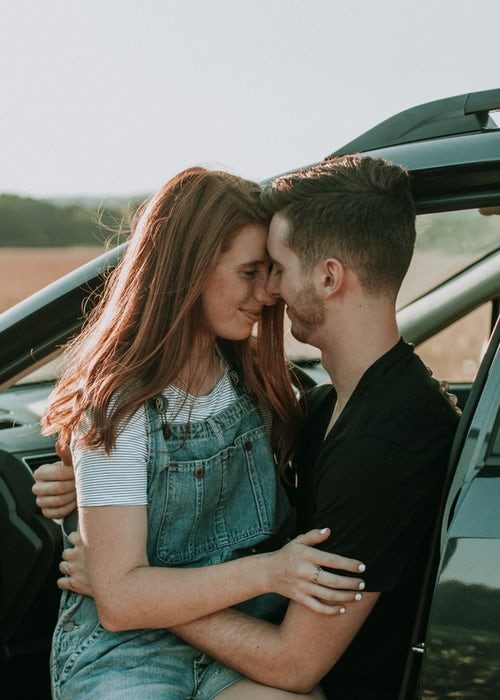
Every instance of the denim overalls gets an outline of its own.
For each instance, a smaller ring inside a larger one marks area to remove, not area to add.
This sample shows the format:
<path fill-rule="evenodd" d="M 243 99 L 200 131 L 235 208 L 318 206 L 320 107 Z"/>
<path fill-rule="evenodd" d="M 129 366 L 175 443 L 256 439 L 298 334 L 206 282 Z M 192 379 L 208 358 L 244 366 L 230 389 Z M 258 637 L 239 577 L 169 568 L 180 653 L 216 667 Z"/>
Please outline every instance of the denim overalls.
<path fill-rule="evenodd" d="M 148 555 L 151 566 L 174 567 L 196 567 L 218 563 L 239 557 L 243 550 L 256 546 L 278 530 L 289 514 L 289 505 L 284 489 L 277 478 L 268 438 L 259 412 L 246 393 L 235 370 L 230 371 L 238 398 L 221 412 L 204 421 L 180 425 L 164 423 L 165 398 L 161 395 L 146 405 L 148 444 Z M 240 679 L 241 675 L 200 652 L 164 630 L 137 630 L 115 633 L 107 632 L 100 624 L 93 599 L 64 590 L 62 595 L 58 621 L 53 636 L 51 667 L 54 700 L 138 700 L 185 700 L 192 698 L 207 700 Z M 287 600 L 272 594 L 257 597 L 237 607 L 257 617 L 278 621 L 282 617 Z"/>

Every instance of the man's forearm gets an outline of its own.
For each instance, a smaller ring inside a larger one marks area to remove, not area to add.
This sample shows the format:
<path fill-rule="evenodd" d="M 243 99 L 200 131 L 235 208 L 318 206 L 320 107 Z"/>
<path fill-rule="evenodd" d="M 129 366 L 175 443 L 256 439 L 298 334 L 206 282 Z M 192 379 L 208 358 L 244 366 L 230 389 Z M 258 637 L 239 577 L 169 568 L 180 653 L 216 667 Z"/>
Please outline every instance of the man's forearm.
<path fill-rule="evenodd" d="M 255 618 L 234 609 L 227 609 L 181 626 L 171 629 L 172 632 L 197 648 L 238 671 L 247 677 L 261 683 L 291 690 L 297 689 L 293 676 L 290 672 L 291 660 L 283 640 L 280 626 Z"/>
<path fill-rule="evenodd" d="M 293 601 L 289 603 L 285 618 L 279 626 L 254 618 L 234 609 L 225 610 L 173 629 L 172 632 L 191 644 L 255 681 L 288 690 L 304 693 L 315 687 L 332 666 L 336 663 L 361 627 L 378 600 L 379 593 L 365 592 L 362 600 L 351 604 L 343 615 L 329 615 L 316 613 Z"/>

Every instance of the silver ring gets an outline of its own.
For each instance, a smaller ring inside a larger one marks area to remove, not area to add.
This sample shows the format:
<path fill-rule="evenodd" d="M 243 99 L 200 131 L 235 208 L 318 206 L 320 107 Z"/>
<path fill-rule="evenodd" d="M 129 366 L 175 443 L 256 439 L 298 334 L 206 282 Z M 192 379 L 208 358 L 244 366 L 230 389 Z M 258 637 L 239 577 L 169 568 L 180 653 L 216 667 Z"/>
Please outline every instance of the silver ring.
<path fill-rule="evenodd" d="M 316 568 L 315 572 L 313 576 L 313 582 L 314 584 L 318 584 L 318 579 L 319 575 L 322 570 L 321 566 L 316 566 Z"/>

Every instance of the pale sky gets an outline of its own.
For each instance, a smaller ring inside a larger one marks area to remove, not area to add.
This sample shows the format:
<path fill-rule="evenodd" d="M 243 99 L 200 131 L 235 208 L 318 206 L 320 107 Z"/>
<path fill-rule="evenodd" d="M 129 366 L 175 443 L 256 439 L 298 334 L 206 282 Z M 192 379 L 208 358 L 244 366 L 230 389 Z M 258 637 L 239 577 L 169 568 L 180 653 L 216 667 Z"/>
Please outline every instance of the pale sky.
<path fill-rule="evenodd" d="M 0 191 L 35 196 L 87 195 L 120 196 L 149 193 L 183 168 L 197 164 L 220 167 L 257 181 L 316 161 L 392 114 L 423 102 L 469 92 L 500 87 L 499 50 L 500 0 L 0 0 L 1 156 Z"/>

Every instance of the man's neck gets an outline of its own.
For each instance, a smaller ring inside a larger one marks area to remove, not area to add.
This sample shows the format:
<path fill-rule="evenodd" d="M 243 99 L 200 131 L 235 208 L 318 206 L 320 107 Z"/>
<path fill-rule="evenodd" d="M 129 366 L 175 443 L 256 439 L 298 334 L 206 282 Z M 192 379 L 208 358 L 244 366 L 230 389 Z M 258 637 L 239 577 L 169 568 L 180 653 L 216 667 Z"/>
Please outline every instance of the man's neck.
<path fill-rule="evenodd" d="M 337 394 L 337 401 L 333 418 L 338 417 L 366 370 L 388 351 L 398 343 L 400 336 L 394 312 L 390 307 L 384 307 L 368 314 L 360 314 L 351 316 L 348 323 L 342 324 L 336 319 L 331 322 L 330 326 L 331 332 L 327 327 L 322 342 L 322 362 L 330 377 Z"/>

